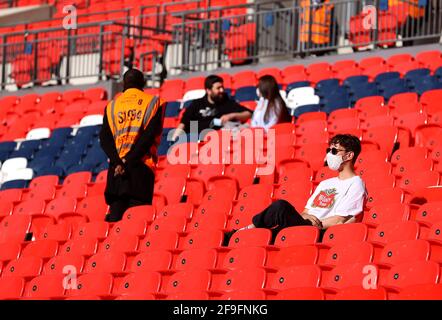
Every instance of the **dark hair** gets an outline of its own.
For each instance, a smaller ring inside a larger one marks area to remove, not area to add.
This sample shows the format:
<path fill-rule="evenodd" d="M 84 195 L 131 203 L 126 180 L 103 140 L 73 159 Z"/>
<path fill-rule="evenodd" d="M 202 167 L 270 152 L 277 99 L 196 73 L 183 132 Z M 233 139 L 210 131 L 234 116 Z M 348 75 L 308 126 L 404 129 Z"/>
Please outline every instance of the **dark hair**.
<path fill-rule="evenodd" d="M 143 90 L 145 85 L 145 80 L 144 76 L 142 72 L 136 69 L 131 69 L 127 71 L 126 71 L 123 77 L 123 81 L 124 89 L 125 90 L 132 88 L 136 88 L 140 90 Z"/>
<path fill-rule="evenodd" d="M 361 144 L 359 138 L 353 135 L 349 134 L 339 134 L 335 136 L 330 140 L 330 144 L 339 144 L 343 147 L 344 147 L 346 151 L 350 151 L 354 153 L 354 156 L 352 160 L 353 164 L 355 163 L 357 158 L 361 152 Z"/>
<path fill-rule="evenodd" d="M 205 89 L 212 89 L 213 85 L 218 82 L 223 83 L 223 78 L 220 77 L 216 75 L 210 75 L 207 77 L 206 78 L 204 83 Z"/>
<path fill-rule="evenodd" d="M 260 78 L 258 84 L 258 88 L 262 96 L 269 101 L 267 109 L 264 116 L 264 121 L 268 122 L 269 115 L 271 110 L 274 109 L 275 113 L 278 117 L 278 123 L 285 122 L 290 122 L 291 118 L 289 114 L 285 103 L 280 94 L 279 88 L 276 80 L 273 76 L 269 75 L 265 75 Z"/>

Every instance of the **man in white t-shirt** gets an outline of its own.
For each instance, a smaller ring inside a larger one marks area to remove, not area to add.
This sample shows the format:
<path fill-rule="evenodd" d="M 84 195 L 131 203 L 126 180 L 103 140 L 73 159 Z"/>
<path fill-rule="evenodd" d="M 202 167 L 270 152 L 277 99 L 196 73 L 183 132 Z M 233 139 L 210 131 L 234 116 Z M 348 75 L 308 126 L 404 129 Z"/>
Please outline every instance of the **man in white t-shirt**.
<path fill-rule="evenodd" d="M 288 202 L 284 200 L 278 200 L 274 202 L 262 212 L 253 217 L 252 224 L 241 229 L 262 228 L 266 228 L 271 229 L 274 236 L 281 230 L 287 227 L 305 225 L 311 225 L 319 228 L 323 230 L 333 225 L 346 223 L 353 217 L 363 212 L 363 208 L 366 196 L 366 191 L 364 181 L 354 172 L 354 164 L 361 151 L 361 145 L 359 139 L 355 136 L 344 134 L 346 135 L 337 135 L 331 139 L 329 148 L 327 149 L 326 160 L 328 167 L 339 172 L 338 177 L 331 178 L 323 181 L 319 184 L 309 199 L 302 213 L 298 213 L 294 207 Z M 225 234 L 228 239 L 236 230 Z"/>

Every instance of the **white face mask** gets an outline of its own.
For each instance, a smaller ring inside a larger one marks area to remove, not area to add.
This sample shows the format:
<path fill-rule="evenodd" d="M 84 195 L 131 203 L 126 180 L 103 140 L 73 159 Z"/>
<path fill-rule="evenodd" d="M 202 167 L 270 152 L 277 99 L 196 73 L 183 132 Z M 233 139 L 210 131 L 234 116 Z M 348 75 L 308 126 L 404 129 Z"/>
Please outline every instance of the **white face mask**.
<path fill-rule="evenodd" d="M 340 168 L 341 165 L 344 161 L 341 155 L 333 155 L 331 152 L 327 153 L 326 158 L 327 164 L 330 169 L 336 171 Z"/>

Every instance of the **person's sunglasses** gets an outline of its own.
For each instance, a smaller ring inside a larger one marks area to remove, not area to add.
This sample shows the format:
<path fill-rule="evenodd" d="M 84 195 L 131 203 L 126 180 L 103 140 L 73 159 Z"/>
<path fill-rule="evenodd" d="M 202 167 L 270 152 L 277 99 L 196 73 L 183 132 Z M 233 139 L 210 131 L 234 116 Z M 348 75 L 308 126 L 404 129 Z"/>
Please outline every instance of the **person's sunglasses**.
<path fill-rule="evenodd" d="M 328 148 L 326 149 L 326 153 L 330 153 L 330 152 L 334 155 L 336 155 L 338 152 L 343 151 L 347 151 L 344 149 L 338 149 L 334 147 L 330 148 Z"/>

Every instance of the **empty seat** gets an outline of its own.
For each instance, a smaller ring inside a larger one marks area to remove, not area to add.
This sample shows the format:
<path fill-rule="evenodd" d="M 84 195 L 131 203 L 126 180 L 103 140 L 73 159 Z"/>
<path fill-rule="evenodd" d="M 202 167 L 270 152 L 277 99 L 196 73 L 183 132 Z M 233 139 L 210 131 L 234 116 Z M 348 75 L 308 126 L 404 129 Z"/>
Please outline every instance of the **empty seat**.
<path fill-rule="evenodd" d="M 161 283 L 161 274 L 154 272 L 137 272 L 128 275 L 122 279 L 121 284 L 114 289 L 114 294 L 123 295 L 139 295 L 147 293 L 155 293 L 159 291 Z"/>
<path fill-rule="evenodd" d="M 63 286 L 65 275 L 44 275 L 35 278 L 28 282 L 26 286 L 24 297 L 32 299 L 60 299 L 64 296 L 65 290 Z"/>
<path fill-rule="evenodd" d="M 307 265 L 303 266 L 296 266 L 283 268 L 278 271 L 274 276 L 273 282 L 269 285 L 271 289 L 279 290 L 283 290 L 295 288 L 306 287 L 318 287 L 320 282 L 321 274 L 321 270 L 318 266 L 314 265 Z"/>
<path fill-rule="evenodd" d="M 364 241 L 366 240 L 368 234 L 368 230 L 367 226 L 361 223 L 352 223 L 346 224 L 336 225 L 328 228 L 325 233 L 323 237 L 322 244 L 328 246 L 333 246 L 339 244 L 347 244 L 345 243 Z"/>
<path fill-rule="evenodd" d="M 408 287 L 413 285 L 426 284 L 436 284 L 438 280 L 440 269 L 439 265 L 437 263 L 430 261 L 416 261 L 393 266 L 385 277 L 386 278 L 381 278 L 381 285 L 397 290 Z"/>
<path fill-rule="evenodd" d="M 366 289 L 376 288 L 378 284 L 378 277 L 379 271 L 376 265 L 368 263 L 362 263 L 350 263 L 337 266 L 327 273 L 321 284 L 321 287 L 324 288 L 335 290 L 338 292 L 341 290 L 349 287 L 360 286 L 362 287 L 364 285 L 370 287 Z"/>
<path fill-rule="evenodd" d="M 213 291 L 214 290 L 227 292 L 241 290 L 247 291 L 263 289 L 265 285 L 267 274 L 266 276 L 266 271 L 262 268 L 246 268 L 244 269 L 239 269 L 231 270 L 221 277 L 220 282 L 212 286 Z"/>
<path fill-rule="evenodd" d="M 425 261 L 429 259 L 430 255 L 430 245 L 427 241 L 421 240 L 408 240 L 404 241 L 400 241 L 386 244 L 379 257 L 379 264 L 386 265 L 390 267 L 396 265 L 409 262 L 418 261 Z"/>
<path fill-rule="evenodd" d="M 397 222 L 385 223 L 378 225 L 372 234 L 370 235 L 369 240 L 373 243 L 384 245 L 389 243 L 393 243 L 398 241 L 413 240 L 417 239 L 419 235 L 419 224 L 414 221 L 404 221 L 402 222 Z"/>

